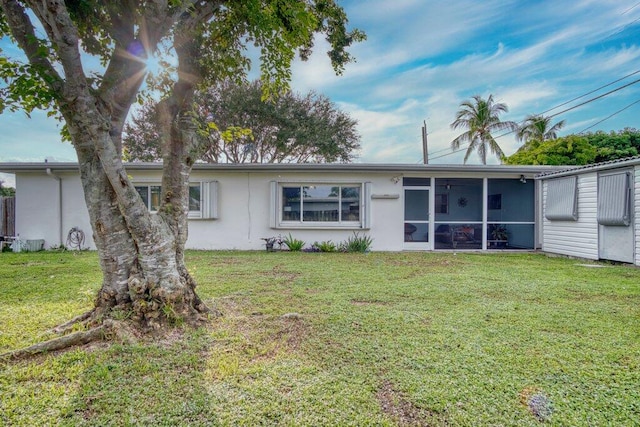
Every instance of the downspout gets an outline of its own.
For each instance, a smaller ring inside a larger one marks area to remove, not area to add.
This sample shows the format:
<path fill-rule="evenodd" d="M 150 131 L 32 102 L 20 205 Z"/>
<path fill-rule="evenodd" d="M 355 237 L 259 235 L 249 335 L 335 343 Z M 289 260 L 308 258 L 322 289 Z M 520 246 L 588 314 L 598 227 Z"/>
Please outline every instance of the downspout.
<path fill-rule="evenodd" d="M 62 225 L 62 182 L 61 178 L 53 173 L 50 168 L 46 168 L 46 174 L 58 181 L 58 216 L 59 246 L 63 246 Z"/>

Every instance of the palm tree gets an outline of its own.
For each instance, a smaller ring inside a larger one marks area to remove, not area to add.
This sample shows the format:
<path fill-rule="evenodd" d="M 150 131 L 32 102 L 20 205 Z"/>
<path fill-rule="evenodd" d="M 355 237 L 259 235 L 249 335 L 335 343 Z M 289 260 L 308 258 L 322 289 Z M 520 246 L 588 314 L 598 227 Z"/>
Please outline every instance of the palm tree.
<path fill-rule="evenodd" d="M 533 114 L 526 117 L 522 125 L 517 131 L 516 136 L 519 141 L 527 142 L 531 140 L 543 141 L 553 139 L 557 139 L 557 132 L 565 125 L 565 121 L 562 120 L 551 126 L 551 118 L 540 115 Z"/>
<path fill-rule="evenodd" d="M 484 165 L 486 163 L 487 151 L 490 151 L 501 159 L 504 157 L 504 153 L 493 137 L 491 132 L 506 130 L 517 130 L 517 124 L 512 121 L 500 121 L 499 114 L 508 112 L 508 107 L 503 103 L 495 103 L 491 94 L 486 100 L 477 94 L 472 100 L 468 100 L 460 104 L 461 109 L 456 114 L 455 120 L 451 125 L 451 129 L 456 129 L 463 128 L 467 130 L 452 141 L 451 146 L 453 150 L 458 150 L 462 143 L 469 143 L 464 159 L 465 164 L 473 151 L 477 151 Z"/>

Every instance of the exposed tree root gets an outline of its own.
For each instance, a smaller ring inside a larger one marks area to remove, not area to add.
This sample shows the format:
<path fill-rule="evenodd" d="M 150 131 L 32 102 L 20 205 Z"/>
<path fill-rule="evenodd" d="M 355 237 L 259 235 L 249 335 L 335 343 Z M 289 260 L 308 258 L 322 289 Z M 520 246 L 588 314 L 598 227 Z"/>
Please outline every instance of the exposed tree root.
<path fill-rule="evenodd" d="M 74 346 L 83 345 L 87 344 L 91 342 L 105 339 L 110 332 L 113 326 L 113 322 L 106 320 L 103 324 L 87 331 L 81 331 L 36 344 L 29 347 L 0 355 L 0 359 L 13 359 L 13 360 L 26 358 L 43 353 L 60 350 Z"/>
<path fill-rule="evenodd" d="M 91 317 L 95 311 L 95 309 L 93 309 L 76 317 L 66 322 L 51 329 L 50 332 L 52 332 L 60 335 L 68 332 L 72 329 L 75 324 L 85 321 Z"/>
<path fill-rule="evenodd" d="M 118 321 L 107 318 L 100 321 L 99 325 L 87 330 L 79 331 L 68 334 L 74 326 L 80 323 L 86 326 L 97 324 L 96 315 L 100 310 L 95 308 L 49 330 L 49 332 L 63 335 L 56 338 L 14 351 L 0 354 L 0 361 L 25 359 L 44 353 L 62 350 L 69 348 L 88 344 L 92 342 L 106 340 L 117 340 L 128 343 L 138 341 L 139 337 L 149 333 L 153 335 L 160 335 L 173 325 L 177 321 L 157 307 L 154 314 L 146 313 L 146 318 L 142 322 L 138 319 L 131 319 L 123 321 Z M 181 317 L 185 324 L 195 327 L 201 326 L 213 318 L 223 315 L 218 309 L 211 309 L 200 303 L 197 308 L 188 310 L 187 316 Z"/>

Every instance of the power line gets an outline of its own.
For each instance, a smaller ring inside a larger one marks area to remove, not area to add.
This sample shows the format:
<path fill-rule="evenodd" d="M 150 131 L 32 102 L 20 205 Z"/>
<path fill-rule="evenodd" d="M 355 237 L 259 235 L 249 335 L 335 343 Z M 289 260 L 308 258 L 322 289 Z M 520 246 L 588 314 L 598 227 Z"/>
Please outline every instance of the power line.
<path fill-rule="evenodd" d="M 618 34 L 624 31 L 627 27 L 631 26 L 637 22 L 640 21 L 640 17 L 626 24 L 619 27 L 618 28 L 620 29 L 615 30 L 610 34 L 608 36 L 601 40 L 601 43 Z M 637 3 L 621 13 L 621 16 L 626 14 L 635 8 L 640 5 L 640 2 Z"/>
<path fill-rule="evenodd" d="M 553 114 L 547 117 L 552 118 L 588 104 L 625 88 L 640 82 L 640 78 L 609 91 L 568 108 Z M 559 105 L 562 106 L 574 101 L 605 87 L 607 87 L 614 83 L 633 75 L 640 73 L 640 70 L 639 70 L 624 77 L 585 94 Z M 432 157 L 433 160 L 457 153 L 467 148 L 468 144 L 458 149 L 436 157 Z M 497 136 L 494 139 L 500 138 L 515 132 L 515 129 Z M 613 116 L 640 101 L 639 100 L 608 117 L 607 119 Z M 558 106 L 539 114 L 541 115 L 559 107 Z M 592 127 L 602 122 L 599 122 L 590 127 Z M 524 123 L 523 119 L 520 123 Z M 601 121 L 607 120 L 605 119 Z"/>
<path fill-rule="evenodd" d="M 581 134 L 601 123 L 618 114 L 634 105 L 638 103 L 640 103 L 640 99 L 639 99 L 634 102 L 630 104 L 610 115 L 603 119 L 602 119 L 588 127 L 577 133 Z"/>
<path fill-rule="evenodd" d="M 613 81 L 605 84 L 597 88 L 580 95 L 558 105 L 552 107 L 538 114 L 541 116 L 549 112 L 592 94 L 617 83 L 630 77 L 640 73 L 640 69 L 639 69 Z M 435 154 L 449 150 L 449 148 L 445 148 L 443 149 L 437 150 L 429 154 Z M 513 131 L 508 132 L 508 133 L 500 135 L 495 138 L 498 138 L 511 134 Z M 556 114 L 550 117 L 560 114 L 570 110 L 566 110 Z M 525 120 L 521 120 L 518 124 L 523 124 Z M 446 155 L 455 153 L 456 151 L 451 152 Z M 637 4 L 640 5 L 640 2 Z"/>
<path fill-rule="evenodd" d="M 584 97 L 599 91 L 603 89 L 630 77 L 639 73 L 640 73 L 640 69 L 635 71 L 620 78 L 597 88 L 581 95 L 565 102 L 555 106 L 540 113 L 539 115 L 543 115 L 546 113 L 561 107 Z"/>
<path fill-rule="evenodd" d="M 602 39 L 602 42 L 607 40 L 612 37 L 624 31 L 627 27 L 631 26 L 637 22 L 640 21 L 640 18 L 638 18 L 621 27 L 619 30 L 615 31 L 608 36 L 606 38 Z"/>
<path fill-rule="evenodd" d="M 548 117 L 552 118 L 587 104 L 604 97 L 637 83 L 640 82 L 640 78 L 633 81 L 617 88 L 603 94 L 597 96 L 588 100 L 566 109 L 553 114 Z"/>
<path fill-rule="evenodd" d="M 640 2 L 637 3 L 623 12 L 622 15 L 626 14 L 627 13 L 636 7 L 640 5 Z"/>

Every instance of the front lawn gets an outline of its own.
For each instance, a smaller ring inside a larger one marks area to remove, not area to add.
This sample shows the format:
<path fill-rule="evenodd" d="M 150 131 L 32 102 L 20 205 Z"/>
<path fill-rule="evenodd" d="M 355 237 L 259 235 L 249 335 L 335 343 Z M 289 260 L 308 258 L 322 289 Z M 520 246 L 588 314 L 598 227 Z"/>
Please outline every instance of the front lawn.
<path fill-rule="evenodd" d="M 584 261 L 533 254 L 374 253 L 366 254 L 316 253 L 216 252 L 188 252 L 188 265 L 199 283 L 199 294 L 208 304 L 221 310 L 225 316 L 198 330 L 177 330 L 157 342 L 97 344 L 17 362 L 0 362 L 0 425 L 100 425 L 310 425 L 417 425 L 440 426 L 490 425 L 513 426 L 555 425 L 559 426 L 640 425 L 640 269 L 627 266 L 588 267 Z M 52 337 L 47 330 L 90 308 L 101 278 L 95 252 L 0 253 L 0 354 Z"/>

